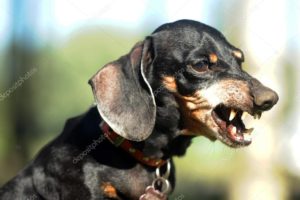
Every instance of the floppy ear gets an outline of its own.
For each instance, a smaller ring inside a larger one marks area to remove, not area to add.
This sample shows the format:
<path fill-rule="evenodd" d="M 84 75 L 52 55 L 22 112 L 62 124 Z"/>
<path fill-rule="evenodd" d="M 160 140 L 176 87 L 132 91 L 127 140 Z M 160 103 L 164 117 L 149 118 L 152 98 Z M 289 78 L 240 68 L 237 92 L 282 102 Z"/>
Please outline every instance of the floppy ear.
<path fill-rule="evenodd" d="M 156 114 L 156 105 L 152 90 L 145 76 L 145 71 L 150 67 L 152 60 L 151 42 L 149 38 L 144 41 L 136 44 L 128 55 L 123 56 L 117 60 L 106 65 L 91 78 L 89 82 L 92 88 L 99 112 L 102 117 L 115 132 L 127 139 L 135 141 L 142 141 L 149 137 L 153 130 Z"/>

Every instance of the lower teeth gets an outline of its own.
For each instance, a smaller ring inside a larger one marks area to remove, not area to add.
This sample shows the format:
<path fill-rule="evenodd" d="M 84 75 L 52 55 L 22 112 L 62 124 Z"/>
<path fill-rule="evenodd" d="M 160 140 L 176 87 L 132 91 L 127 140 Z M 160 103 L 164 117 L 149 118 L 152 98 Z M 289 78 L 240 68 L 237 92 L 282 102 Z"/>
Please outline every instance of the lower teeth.
<path fill-rule="evenodd" d="M 236 140 L 240 141 L 251 142 L 252 140 L 252 136 L 250 135 L 253 130 L 253 128 L 247 129 L 243 131 L 242 130 L 238 130 L 236 126 L 230 125 L 229 125 L 227 129 L 227 132 Z"/>
<path fill-rule="evenodd" d="M 252 137 L 248 134 L 244 134 L 244 140 L 247 141 L 251 141 L 252 139 Z"/>

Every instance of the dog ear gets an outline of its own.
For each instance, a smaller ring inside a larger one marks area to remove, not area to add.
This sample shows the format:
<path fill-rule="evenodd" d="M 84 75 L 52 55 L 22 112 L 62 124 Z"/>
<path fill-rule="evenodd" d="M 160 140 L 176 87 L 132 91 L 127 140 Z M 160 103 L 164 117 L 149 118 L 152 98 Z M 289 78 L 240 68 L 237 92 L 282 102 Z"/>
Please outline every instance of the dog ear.
<path fill-rule="evenodd" d="M 102 117 L 114 131 L 126 139 L 136 141 L 142 141 L 149 137 L 153 130 L 156 116 L 156 106 L 154 96 L 150 85 L 145 76 L 146 71 L 149 71 L 153 60 L 151 41 L 148 37 L 145 41 L 138 43 L 133 47 L 130 53 L 122 57 L 117 60 L 106 65 L 101 69 L 90 79 L 89 83 L 92 87 L 92 88 L 99 112 Z"/>

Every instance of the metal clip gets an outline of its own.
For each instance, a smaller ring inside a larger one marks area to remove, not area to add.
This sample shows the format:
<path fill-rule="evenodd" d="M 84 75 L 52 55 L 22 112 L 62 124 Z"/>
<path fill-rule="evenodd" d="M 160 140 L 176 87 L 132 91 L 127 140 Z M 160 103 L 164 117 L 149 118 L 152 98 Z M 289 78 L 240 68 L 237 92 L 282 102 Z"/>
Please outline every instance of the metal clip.
<path fill-rule="evenodd" d="M 156 168 L 156 177 L 152 183 L 152 187 L 161 192 L 162 193 L 167 195 L 171 190 L 170 183 L 168 179 L 170 175 L 171 168 L 171 164 L 169 159 L 167 162 L 167 166 L 166 170 L 164 174 L 161 174 L 161 172 L 160 167 Z"/>
<path fill-rule="evenodd" d="M 165 177 L 163 178 L 168 179 L 170 174 L 171 168 L 171 164 L 169 159 L 167 162 L 167 167 L 166 172 L 162 175 L 161 176 L 160 169 L 158 166 L 156 169 L 156 177 Z"/>
<path fill-rule="evenodd" d="M 157 177 L 152 183 L 152 187 L 156 190 L 163 194 L 168 195 L 170 193 L 171 189 L 169 180 L 164 178 L 165 177 Z"/>

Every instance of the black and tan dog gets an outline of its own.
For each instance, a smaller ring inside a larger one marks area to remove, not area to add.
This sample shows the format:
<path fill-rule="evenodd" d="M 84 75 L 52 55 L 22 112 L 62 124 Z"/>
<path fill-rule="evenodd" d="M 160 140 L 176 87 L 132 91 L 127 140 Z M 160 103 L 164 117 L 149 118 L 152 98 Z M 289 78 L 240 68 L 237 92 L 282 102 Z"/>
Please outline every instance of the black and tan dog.
<path fill-rule="evenodd" d="M 171 23 L 162 25 L 143 41 L 136 44 L 128 54 L 106 65 L 93 76 L 90 81 L 97 105 L 83 115 L 68 120 L 61 135 L 41 150 L 37 157 L 22 171 L 13 179 L 0 189 L 0 200 L 38 199 L 55 200 L 61 199 L 68 200 L 130 199 L 165 199 L 165 197 L 154 197 L 149 190 L 145 192 L 146 186 L 151 186 L 154 179 L 160 177 L 160 173 L 155 173 L 156 169 L 163 168 L 171 163 L 170 175 L 161 180 L 161 187 L 163 181 L 168 182 L 173 190 L 175 183 L 174 168 L 172 161 L 172 156 L 183 156 L 190 143 L 192 137 L 201 135 L 213 140 L 219 140 L 232 148 L 250 145 L 252 129 L 247 129 L 243 122 L 243 115 L 249 114 L 256 118 L 260 116 L 262 112 L 270 109 L 278 100 L 277 94 L 244 71 L 241 66 L 244 60 L 242 51 L 230 44 L 221 33 L 213 28 L 199 22 L 188 20 L 181 20 Z M 157 190 L 163 189 L 158 186 L 153 187 Z"/>

